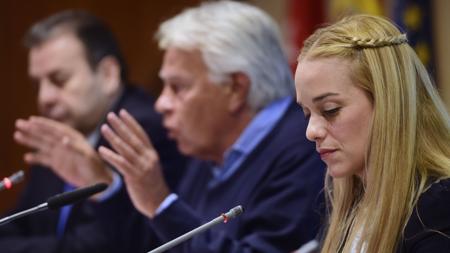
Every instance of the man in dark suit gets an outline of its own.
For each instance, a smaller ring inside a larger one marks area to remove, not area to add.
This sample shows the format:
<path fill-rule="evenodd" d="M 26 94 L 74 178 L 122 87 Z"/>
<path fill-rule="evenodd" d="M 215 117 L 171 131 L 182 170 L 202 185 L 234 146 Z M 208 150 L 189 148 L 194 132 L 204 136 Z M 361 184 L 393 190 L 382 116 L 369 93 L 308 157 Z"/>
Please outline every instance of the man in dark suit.
<path fill-rule="evenodd" d="M 293 98 L 294 88 L 291 70 L 282 49 L 277 27 L 268 15 L 255 7 L 237 1 L 214 1 L 185 11 L 161 25 L 157 36 L 160 46 L 165 52 L 160 76 L 164 83 L 164 88 L 156 103 L 156 109 L 163 114 L 164 124 L 182 152 L 198 159 L 190 164 L 181 182 L 178 194 L 173 193 L 159 174 L 164 167 L 154 148 L 153 137 L 147 138 L 131 115 L 125 111 L 107 116 L 109 125 L 103 125 L 101 131 L 114 150 L 100 146 L 100 155 L 124 174 L 124 182 L 137 209 L 146 216 L 146 221 L 135 223 L 134 230 L 147 244 L 148 250 L 191 230 L 237 205 L 242 205 L 246 211 L 241 216 L 225 225 L 219 225 L 174 248 L 169 252 L 218 252 L 229 253 L 266 252 L 276 253 L 289 252 L 314 239 L 319 225 L 319 216 L 316 212 L 324 175 L 324 166 L 315 151 L 315 146 L 305 138 L 306 120 Z M 134 252 L 145 252 L 143 248 Z"/>
<path fill-rule="evenodd" d="M 48 197 L 64 191 L 101 182 L 109 183 L 109 187 L 106 191 L 95 196 L 92 200 L 63 208 L 57 212 L 47 212 L 23 218 L 0 228 L 0 248 L 2 252 L 14 253 L 41 252 L 51 253 L 55 252 L 116 252 L 120 248 L 128 248 L 115 239 L 119 237 L 131 237 L 132 234 L 119 230 L 128 222 L 122 217 L 113 216 L 115 210 L 122 210 L 121 214 L 131 215 L 135 212 L 128 198 L 120 175 L 100 159 L 96 149 L 99 145 L 106 145 L 99 131 L 99 127 L 108 112 L 113 111 L 117 112 L 123 108 L 130 112 L 142 125 L 144 130 L 154 141 L 154 145 L 167 169 L 162 172 L 174 191 L 184 169 L 185 159 L 177 151 L 175 143 L 167 139 L 166 132 L 161 124 L 161 117 L 153 109 L 154 100 L 142 91 L 129 85 L 127 80 L 125 63 L 115 39 L 107 26 L 94 16 L 81 11 L 67 11 L 54 15 L 35 24 L 26 35 L 25 41 L 29 49 L 29 74 L 38 87 L 38 108 L 41 115 L 17 120 L 14 137 L 17 142 L 34 150 L 24 155 L 25 161 L 32 165 L 29 182 L 17 206 L 16 212 L 44 202 Z M 120 199 L 114 207 L 109 204 L 111 198 Z M 101 213 L 105 206 L 112 209 Z"/>

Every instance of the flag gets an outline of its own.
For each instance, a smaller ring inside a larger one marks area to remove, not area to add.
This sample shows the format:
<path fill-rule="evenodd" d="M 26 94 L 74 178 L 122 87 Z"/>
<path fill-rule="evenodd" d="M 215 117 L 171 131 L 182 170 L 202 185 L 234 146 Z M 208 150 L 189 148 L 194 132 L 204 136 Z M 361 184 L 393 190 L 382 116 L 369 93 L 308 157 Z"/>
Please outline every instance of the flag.
<path fill-rule="evenodd" d="M 383 10 L 382 6 L 378 0 L 329 0 L 328 9 L 328 16 L 330 20 L 334 21 L 338 20 L 344 16 L 352 14 L 359 14 L 363 13 L 366 14 L 379 15 L 377 16 L 383 15 Z"/>
<path fill-rule="evenodd" d="M 311 35 L 325 20 L 325 12 L 323 0 L 287 0 L 287 14 L 288 20 L 287 25 L 288 47 L 288 56 L 291 64 L 295 69 L 298 55 L 305 39 Z"/>
<path fill-rule="evenodd" d="M 431 1 L 427 0 L 397 0 L 394 9 L 393 17 L 395 21 L 407 35 L 410 44 L 414 49 L 421 60 L 431 74 L 435 74 L 433 49 L 432 45 L 432 28 L 431 5 Z"/>

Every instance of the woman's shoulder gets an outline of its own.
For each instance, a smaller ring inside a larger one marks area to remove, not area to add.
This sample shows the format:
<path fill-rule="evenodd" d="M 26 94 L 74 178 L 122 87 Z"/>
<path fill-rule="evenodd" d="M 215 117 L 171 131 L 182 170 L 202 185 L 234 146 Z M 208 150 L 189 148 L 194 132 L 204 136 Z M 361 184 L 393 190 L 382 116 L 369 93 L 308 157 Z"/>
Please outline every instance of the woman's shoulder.
<path fill-rule="evenodd" d="M 421 241 L 425 238 L 429 239 L 434 237 L 438 240 L 445 240 L 450 242 L 450 179 L 443 179 L 434 182 L 422 193 L 415 208 L 414 208 L 410 218 L 405 229 L 404 236 L 404 240 L 413 243 Z"/>
<path fill-rule="evenodd" d="M 420 219 L 425 226 L 425 228 L 427 224 L 432 225 L 435 223 L 440 223 L 446 221 L 450 221 L 450 178 L 435 181 L 429 185 L 429 186 L 421 195 L 414 209 L 412 214 L 412 218 L 415 216 Z"/>
<path fill-rule="evenodd" d="M 421 195 L 418 202 L 418 205 L 425 204 L 431 201 L 431 202 L 448 199 L 450 198 L 450 178 L 445 178 L 447 179 L 442 179 L 433 181 L 428 187 Z"/>

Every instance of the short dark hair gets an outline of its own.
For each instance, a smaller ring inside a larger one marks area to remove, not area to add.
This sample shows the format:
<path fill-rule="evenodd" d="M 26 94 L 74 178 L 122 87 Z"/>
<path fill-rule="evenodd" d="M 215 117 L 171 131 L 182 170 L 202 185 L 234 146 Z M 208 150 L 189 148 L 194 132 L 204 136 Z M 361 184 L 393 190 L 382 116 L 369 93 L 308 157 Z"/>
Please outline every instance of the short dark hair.
<path fill-rule="evenodd" d="M 107 56 L 111 56 L 117 59 L 121 69 L 121 79 L 125 84 L 127 80 L 127 66 L 115 37 L 108 26 L 101 20 L 95 16 L 85 11 L 79 10 L 69 10 L 57 13 L 34 24 L 27 32 L 24 39 L 24 43 L 27 48 L 31 48 L 43 43 L 59 32 L 72 32 L 81 42 L 85 49 L 87 60 L 92 69 L 95 70 L 102 59 Z"/>

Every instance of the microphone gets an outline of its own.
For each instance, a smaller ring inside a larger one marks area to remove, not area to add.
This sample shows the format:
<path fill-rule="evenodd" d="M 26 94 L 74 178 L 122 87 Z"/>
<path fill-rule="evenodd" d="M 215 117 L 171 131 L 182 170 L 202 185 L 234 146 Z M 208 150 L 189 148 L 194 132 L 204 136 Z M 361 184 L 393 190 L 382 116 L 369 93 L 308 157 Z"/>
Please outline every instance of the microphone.
<path fill-rule="evenodd" d="M 103 183 L 99 183 L 94 185 L 55 195 L 55 196 L 49 198 L 46 202 L 34 207 L 12 215 L 4 218 L 0 219 L 0 225 L 5 224 L 17 219 L 28 215 L 34 213 L 41 211 L 48 210 L 46 209 L 54 210 L 66 205 L 71 204 L 78 202 L 95 194 L 103 191 L 107 188 L 107 184 Z"/>
<path fill-rule="evenodd" d="M 94 185 L 83 188 L 80 188 L 75 190 L 62 193 L 49 198 L 47 201 L 48 207 L 49 209 L 54 210 L 66 205 L 71 204 L 73 204 L 91 196 L 97 193 L 104 191 L 108 186 L 108 185 L 104 183 L 100 183 Z"/>
<path fill-rule="evenodd" d="M 21 182 L 24 178 L 24 174 L 23 170 L 19 170 L 19 171 L 13 174 L 9 177 L 5 177 L 1 182 L 0 180 L 0 191 L 5 190 L 5 189 L 8 190 L 12 188 L 15 185 Z"/>
<path fill-rule="evenodd" d="M 243 213 L 243 208 L 239 205 L 229 210 L 227 213 L 223 214 L 207 223 L 204 224 L 172 240 L 153 250 L 146 253 L 160 253 L 166 251 L 183 242 L 189 239 L 195 235 L 205 231 L 206 230 L 217 224 L 222 223 L 226 223 L 231 219 Z"/>

